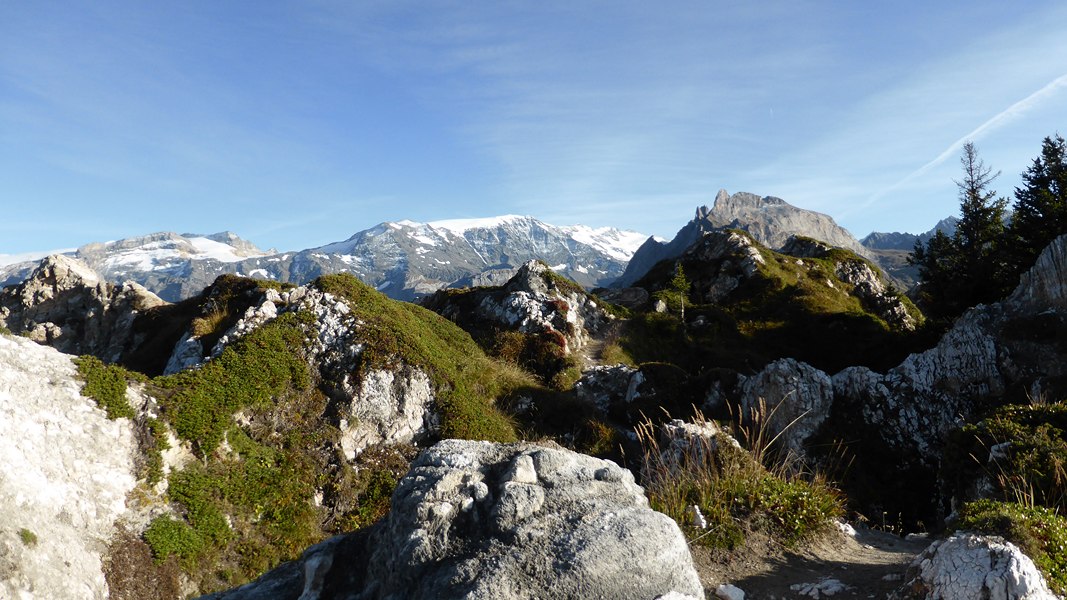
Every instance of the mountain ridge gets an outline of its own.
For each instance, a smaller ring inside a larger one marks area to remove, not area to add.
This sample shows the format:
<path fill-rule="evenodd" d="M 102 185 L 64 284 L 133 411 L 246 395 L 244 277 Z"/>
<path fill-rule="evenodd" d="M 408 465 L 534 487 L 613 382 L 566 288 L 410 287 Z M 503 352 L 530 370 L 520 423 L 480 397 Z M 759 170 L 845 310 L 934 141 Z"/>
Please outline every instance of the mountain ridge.
<path fill-rule="evenodd" d="M 114 241 L 90 243 L 64 254 L 81 259 L 113 284 L 132 279 L 170 302 L 194 296 L 222 274 L 234 274 L 302 285 L 322 274 L 348 272 L 358 276 L 370 285 L 396 299 L 411 300 L 460 281 L 476 281 L 484 271 L 512 272 L 531 258 L 544 260 L 560 273 L 588 287 L 604 285 L 622 273 L 629 257 L 648 235 L 608 227 L 594 228 L 582 225 L 555 226 L 529 216 L 509 215 L 477 219 L 458 219 L 420 223 L 407 220 L 380 223 L 342 240 L 298 251 L 263 250 L 229 231 L 208 235 L 161 232 Z M 0 266 L 0 285 L 14 285 L 27 277 L 39 261 Z"/>
<path fill-rule="evenodd" d="M 731 195 L 724 189 L 720 189 L 711 208 L 703 205 L 697 208 L 693 219 L 681 228 L 670 242 L 660 242 L 651 237 L 641 246 L 631 259 L 624 273 L 614 282 L 613 287 L 625 287 L 636 282 L 659 261 L 679 256 L 705 233 L 727 229 L 739 229 L 747 232 L 761 243 L 773 249 L 781 248 L 795 235 L 814 238 L 832 245 L 846 248 L 869 258 L 875 258 L 846 229 L 840 226 L 828 215 L 796 207 L 780 198 L 769 196 L 762 197 L 746 192 L 738 192 Z"/>

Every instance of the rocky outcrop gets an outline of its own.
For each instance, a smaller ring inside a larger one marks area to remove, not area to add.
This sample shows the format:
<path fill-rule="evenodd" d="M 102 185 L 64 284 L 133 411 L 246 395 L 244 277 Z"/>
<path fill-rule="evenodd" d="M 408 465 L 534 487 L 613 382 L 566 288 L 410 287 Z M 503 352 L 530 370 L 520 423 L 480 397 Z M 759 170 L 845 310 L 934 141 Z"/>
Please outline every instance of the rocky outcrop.
<path fill-rule="evenodd" d="M 908 310 L 901 297 L 888 289 L 881 276 L 870 264 L 862 260 L 853 259 L 838 262 L 835 266 L 835 276 L 844 283 L 852 286 L 852 295 L 857 296 L 866 308 L 897 329 L 908 331 L 914 330 L 919 324 L 916 319 Z"/>
<path fill-rule="evenodd" d="M 714 231 L 705 235 L 682 255 L 685 260 L 700 261 L 711 268 L 712 272 L 698 279 L 693 282 L 693 293 L 708 302 L 716 303 L 724 299 L 747 279 L 757 274 L 761 265 L 765 264 L 765 260 L 759 250 L 748 236 L 732 231 Z"/>
<path fill-rule="evenodd" d="M 676 234 L 674 239 L 666 243 L 650 239 L 635 252 L 625 271 L 612 285 L 616 287 L 630 286 L 637 282 L 658 262 L 678 257 L 707 233 L 727 229 L 737 229 L 745 231 L 761 244 L 773 249 L 780 249 L 795 235 L 821 240 L 833 246 L 842 247 L 864 256 L 868 251 L 848 231 L 838 225 L 827 215 L 795 207 L 779 198 L 758 196 L 743 191 L 732 195 L 721 189 L 716 196 L 713 208 L 699 207 L 694 218 Z"/>
<path fill-rule="evenodd" d="M 307 552 L 299 563 L 283 566 L 254 584 L 212 597 L 222 599 L 288 598 L 306 600 L 336 598 L 460 598 L 471 599 L 520 598 L 610 598 L 650 600 L 661 597 L 704 597 L 684 538 L 674 521 L 652 510 L 629 472 L 612 463 L 557 448 L 526 444 L 503 445 L 448 439 L 423 452 L 394 492 L 392 510 L 383 524 L 357 548 L 344 538 L 331 540 Z"/>
<path fill-rule="evenodd" d="M 427 307 L 456 322 L 468 330 L 482 328 L 488 323 L 504 330 L 517 331 L 526 334 L 546 334 L 557 341 L 565 353 L 573 352 L 585 346 L 593 335 L 614 318 L 579 286 L 557 275 L 543 262 L 531 261 L 524 264 L 512 278 L 502 287 L 472 289 L 459 292 L 440 292 L 423 302 Z"/>
<path fill-rule="evenodd" d="M 785 435 L 789 448 L 803 448 L 819 430 L 819 422 L 836 423 L 838 434 L 864 446 L 868 455 L 880 455 L 891 463 L 872 465 L 882 481 L 910 477 L 925 481 L 927 499 L 936 497 L 935 484 L 944 446 L 949 434 L 984 410 L 1012 399 L 1022 401 L 1021 395 L 1061 397 L 1067 376 L 1067 348 L 1061 343 L 1067 324 L 1067 236 L 1060 237 L 1047 248 L 1010 297 L 1001 302 L 973 308 L 960 317 L 934 348 L 907 357 L 901 364 L 881 374 L 864 367 L 849 367 L 832 376 L 793 360 L 777 361 L 738 385 L 748 407 L 755 398 L 763 398 L 771 405 L 778 405 L 776 419 L 787 423 L 801 416 Z M 920 518 L 934 518 L 934 513 L 944 516 L 940 509 Z M 909 484 L 913 493 L 919 484 Z"/>
<path fill-rule="evenodd" d="M 782 445 L 789 450 L 799 454 L 804 453 L 804 444 L 819 428 L 829 415 L 834 400 L 834 389 L 832 379 L 820 370 L 791 358 L 787 358 L 772 362 L 756 375 L 742 380 L 739 384 L 741 395 L 742 420 L 769 428 L 768 439 L 778 436 Z"/>
<path fill-rule="evenodd" d="M 578 399 L 594 405 L 602 413 L 606 414 L 610 412 L 613 406 L 628 404 L 640 396 L 640 388 L 646 379 L 639 369 L 620 364 L 611 366 L 594 366 L 583 372 L 581 377 L 573 386 Z"/>
<path fill-rule="evenodd" d="M 165 303 L 138 284 L 130 282 L 117 286 L 107 283 L 96 273 L 78 260 L 61 255 L 46 257 L 24 283 L 0 290 L 0 324 L 39 343 L 47 344 L 67 354 L 92 354 L 108 362 L 117 362 L 126 349 L 134 343 L 133 325 L 138 313 Z"/>
<path fill-rule="evenodd" d="M 354 389 L 348 390 L 351 401 L 345 403 L 339 425 L 341 435 L 340 444 L 346 457 L 351 461 L 368 446 L 381 443 L 391 444 L 416 442 L 437 429 L 439 423 L 434 404 L 435 396 L 430 378 L 422 371 L 408 366 L 404 366 L 397 370 L 374 370 L 365 374 Z"/>
<path fill-rule="evenodd" d="M 108 598 L 108 592 L 103 571 L 103 557 L 108 541 L 116 531 L 116 522 L 126 511 L 126 497 L 137 481 L 134 471 L 136 446 L 133 429 L 128 419 L 109 420 L 93 401 L 81 396 L 76 370 L 69 357 L 24 339 L 0 335 L 0 515 L 0 596 L 7 598 Z"/>
<path fill-rule="evenodd" d="M 905 577 L 906 582 L 894 597 L 900 600 L 921 599 L 966 600 L 985 598 L 992 600 L 1057 600 L 1057 596 L 1050 591 L 1043 577 L 1032 561 L 1014 545 L 999 538 L 958 532 L 948 538 L 935 542 L 912 562 Z"/>
<path fill-rule="evenodd" d="M 838 259 L 834 262 L 834 277 L 851 288 L 850 294 L 858 298 L 866 309 L 879 317 L 897 330 L 912 331 L 919 325 L 916 318 L 908 310 L 903 300 L 887 283 L 883 274 L 865 260 L 858 257 Z M 801 258 L 827 258 L 832 256 L 833 247 L 822 241 L 799 236 L 792 236 L 780 250 L 784 254 Z"/>

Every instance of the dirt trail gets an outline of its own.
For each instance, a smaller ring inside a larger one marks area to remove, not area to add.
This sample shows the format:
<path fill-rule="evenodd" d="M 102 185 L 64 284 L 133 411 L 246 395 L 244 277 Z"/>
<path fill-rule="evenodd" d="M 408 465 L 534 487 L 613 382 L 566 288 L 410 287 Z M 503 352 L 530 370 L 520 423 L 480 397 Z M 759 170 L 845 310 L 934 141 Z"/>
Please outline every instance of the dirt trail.
<path fill-rule="evenodd" d="M 929 540 L 905 540 L 897 536 L 872 530 L 858 531 L 856 539 L 841 535 L 811 545 L 797 552 L 776 550 L 767 544 L 764 549 L 753 548 L 747 557 L 725 557 L 696 547 L 693 553 L 701 578 L 710 598 L 715 598 L 715 591 L 719 584 L 729 583 L 744 591 L 746 600 L 808 600 L 815 598 L 854 599 L 884 599 L 901 585 L 905 570 L 915 556 L 927 547 Z M 847 587 L 828 595 L 830 585 L 823 583 L 829 579 L 835 580 Z M 821 583 L 824 591 L 813 592 Z"/>

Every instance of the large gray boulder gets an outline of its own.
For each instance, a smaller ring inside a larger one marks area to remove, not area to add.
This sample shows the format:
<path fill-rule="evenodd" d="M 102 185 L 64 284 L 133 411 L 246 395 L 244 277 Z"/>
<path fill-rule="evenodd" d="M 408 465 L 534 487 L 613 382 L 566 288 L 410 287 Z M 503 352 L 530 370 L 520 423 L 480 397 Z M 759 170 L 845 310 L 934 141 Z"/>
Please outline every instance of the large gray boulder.
<path fill-rule="evenodd" d="M 759 422 L 768 429 L 768 440 L 777 436 L 784 448 L 798 454 L 803 454 L 805 441 L 812 436 L 829 416 L 834 397 L 833 381 L 827 374 L 807 364 L 791 358 L 785 358 L 772 362 L 756 375 L 745 379 L 740 383 L 742 419 L 747 422 Z"/>
<path fill-rule="evenodd" d="M 300 561 L 282 566 L 250 585 L 210 597 L 229 600 L 277 599 L 322 600 L 337 598 L 379 599 L 432 598 L 467 599 L 526 599 L 607 598 L 651 600 L 662 596 L 703 598 L 703 592 L 684 538 L 674 521 L 650 508 L 641 488 L 635 484 L 632 474 L 616 464 L 559 448 L 525 443 L 505 445 L 474 441 L 446 440 L 423 452 L 394 492 L 391 513 L 366 540 L 358 534 L 330 540 L 308 550 Z"/>
<path fill-rule="evenodd" d="M 676 524 L 664 515 L 651 510 L 641 488 L 635 484 L 632 474 L 612 463 L 564 450 L 528 444 L 507 445 L 447 440 L 426 451 L 395 491 L 392 510 L 370 560 L 368 598 L 569 598 L 586 597 L 650 599 L 675 591 L 696 596 L 703 594 L 684 539 Z"/>

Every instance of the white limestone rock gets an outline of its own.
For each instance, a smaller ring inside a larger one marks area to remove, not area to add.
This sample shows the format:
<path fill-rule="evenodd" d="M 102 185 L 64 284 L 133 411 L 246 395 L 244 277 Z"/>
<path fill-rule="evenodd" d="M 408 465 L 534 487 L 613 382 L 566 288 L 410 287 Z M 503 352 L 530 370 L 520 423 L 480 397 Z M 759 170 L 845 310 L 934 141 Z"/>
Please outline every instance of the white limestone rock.
<path fill-rule="evenodd" d="M 918 325 L 915 319 L 908 311 L 903 301 L 895 294 L 891 293 L 884 283 L 881 275 L 863 260 L 855 259 L 838 262 L 835 267 L 835 277 L 853 287 L 851 294 L 859 298 L 864 305 L 890 325 L 900 330 L 913 331 Z"/>
<path fill-rule="evenodd" d="M 592 334 L 615 318 L 600 307 L 594 299 L 579 289 L 572 289 L 558 285 L 550 280 L 550 268 L 540 261 L 529 261 L 523 265 L 501 290 L 486 292 L 476 306 L 477 318 L 497 323 L 505 328 L 530 334 L 549 333 L 557 335 L 564 351 L 568 353 L 576 351 L 588 343 Z M 436 309 L 447 318 L 457 318 L 457 307 L 446 304 Z"/>
<path fill-rule="evenodd" d="M 780 440 L 785 447 L 799 454 L 803 454 L 804 443 L 828 417 L 834 400 L 834 383 L 827 374 L 807 364 L 790 358 L 773 361 L 755 375 L 747 378 L 740 384 L 742 417 L 747 420 L 754 418 L 764 418 L 772 436 L 782 433 Z M 759 415 L 765 409 L 766 415 Z"/>
<path fill-rule="evenodd" d="M 906 583 L 897 592 L 897 599 L 950 600 L 971 600 L 979 598 L 990 600 L 1056 600 L 1033 561 L 1012 544 L 1000 538 L 977 535 L 965 532 L 958 532 L 944 540 L 937 541 L 914 559 L 905 576 Z"/>
<path fill-rule="evenodd" d="M 373 370 L 367 373 L 357 383 L 346 378 L 345 389 L 350 391 L 350 400 L 346 405 L 340 423 L 341 436 L 340 443 L 346 457 L 352 461 L 370 445 L 381 444 L 413 443 L 438 428 L 438 420 L 434 407 L 435 397 L 430 378 L 421 370 L 405 366 L 395 370 Z"/>
<path fill-rule="evenodd" d="M 136 445 L 132 425 L 128 419 L 108 420 L 103 410 L 80 394 L 81 383 L 76 380 L 76 370 L 69 357 L 25 339 L 0 335 L 0 516 L 0 598 L 107 598 L 107 589 L 102 570 L 102 555 L 125 509 L 126 496 L 135 485 L 134 460 Z M 37 541 L 28 544 L 21 539 L 20 531 L 32 532 Z"/>

